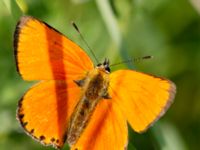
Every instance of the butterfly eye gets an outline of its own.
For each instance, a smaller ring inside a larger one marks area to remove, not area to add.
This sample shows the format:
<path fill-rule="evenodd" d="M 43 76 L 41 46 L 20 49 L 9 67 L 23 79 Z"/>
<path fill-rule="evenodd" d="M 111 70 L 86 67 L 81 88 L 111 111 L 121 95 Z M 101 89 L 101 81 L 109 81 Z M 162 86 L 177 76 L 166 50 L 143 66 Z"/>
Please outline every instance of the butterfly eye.
<path fill-rule="evenodd" d="M 111 70 L 110 69 L 107 65 L 105 68 L 106 72 L 107 71 L 110 73 Z"/>
<path fill-rule="evenodd" d="M 102 65 L 100 62 L 99 64 L 97 64 L 98 67 Z"/>

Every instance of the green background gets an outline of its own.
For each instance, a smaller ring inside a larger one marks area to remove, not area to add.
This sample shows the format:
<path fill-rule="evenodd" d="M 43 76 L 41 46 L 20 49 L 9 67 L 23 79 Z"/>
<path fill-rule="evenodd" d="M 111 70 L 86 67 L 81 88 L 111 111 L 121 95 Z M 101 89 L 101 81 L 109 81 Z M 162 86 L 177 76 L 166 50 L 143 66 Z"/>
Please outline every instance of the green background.
<path fill-rule="evenodd" d="M 172 80 L 177 86 L 177 94 L 174 102 L 165 116 L 158 121 L 153 127 L 143 134 L 134 133 L 130 128 L 129 133 L 129 143 L 128 150 L 132 150 L 136 149 L 141 150 L 192 150 L 199 149 L 200 145 L 200 15 L 200 3 L 196 0 L 109 0 L 56 0 L 18 0 L 17 3 L 13 0 L 1 0 L 0 3 L 0 150 L 19 150 L 54 149 L 50 147 L 45 147 L 36 142 L 26 135 L 21 128 L 16 120 L 15 115 L 18 101 L 25 91 L 30 87 L 32 83 L 23 81 L 17 73 L 15 63 L 13 51 L 13 33 L 17 21 L 22 14 L 30 15 L 40 19 L 46 22 L 60 31 L 77 43 L 90 54 L 86 46 L 80 38 L 80 37 L 71 25 L 70 21 L 74 20 L 78 25 L 81 30 L 83 35 L 96 55 L 98 59 L 102 61 L 106 57 L 110 59 L 111 63 L 116 63 L 121 61 L 148 55 L 154 56 L 153 59 L 113 67 L 112 70 L 129 67 L 144 72 L 166 77 Z"/>

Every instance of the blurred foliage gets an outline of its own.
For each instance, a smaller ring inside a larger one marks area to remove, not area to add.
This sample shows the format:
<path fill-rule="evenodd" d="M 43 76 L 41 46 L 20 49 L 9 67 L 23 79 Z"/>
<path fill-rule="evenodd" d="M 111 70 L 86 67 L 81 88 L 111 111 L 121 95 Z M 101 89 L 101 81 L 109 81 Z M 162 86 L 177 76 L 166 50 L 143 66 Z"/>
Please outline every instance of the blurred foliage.
<path fill-rule="evenodd" d="M 17 106 L 17 102 L 26 90 L 31 84 L 24 81 L 20 78 L 16 71 L 13 49 L 13 34 L 16 23 L 22 13 L 36 17 L 43 20 L 63 33 L 78 44 L 90 54 L 77 33 L 70 24 L 71 19 L 77 23 L 87 41 L 99 59 L 102 60 L 106 57 L 110 59 L 112 63 L 116 63 L 122 60 L 149 55 L 153 55 L 154 59 L 133 64 L 128 64 L 128 67 L 136 68 L 141 71 L 167 77 L 176 83 L 177 87 L 177 95 L 174 103 L 165 116 L 156 123 L 153 127 L 143 134 L 138 134 L 130 129 L 128 149 L 150 150 L 151 149 L 174 150 L 184 150 L 189 149 L 194 150 L 199 149 L 200 145 L 200 67 L 200 19 L 199 0 L 178 0 L 174 1 L 166 0 L 93 0 L 73 0 L 69 1 L 61 0 L 42 0 L 38 1 L 30 0 L 1 0 L 0 5 L 0 84 L 0 150 L 53 149 L 50 147 L 44 147 L 25 135 L 15 118 L 15 113 Z M 126 67 L 125 64 L 111 68 L 113 70 Z"/>

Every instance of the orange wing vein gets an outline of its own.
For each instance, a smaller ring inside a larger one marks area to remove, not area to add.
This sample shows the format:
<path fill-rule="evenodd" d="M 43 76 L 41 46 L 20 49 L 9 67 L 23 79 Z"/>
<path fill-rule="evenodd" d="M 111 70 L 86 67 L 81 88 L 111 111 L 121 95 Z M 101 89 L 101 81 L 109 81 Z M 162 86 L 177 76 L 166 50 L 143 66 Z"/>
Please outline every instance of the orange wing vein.
<path fill-rule="evenodd" d="M 115 72 L 111 73 L 110 80 L 110 87 L 109 92 L 113 100 L 120 108 L 125 116 L 132 127 L 136 132 L 140 132 L 144 131 L 165 113 L 173 101 L 176 90 L 175 84 L 168 80 L 138 72 L 130 70 L 120 70 Z"/>

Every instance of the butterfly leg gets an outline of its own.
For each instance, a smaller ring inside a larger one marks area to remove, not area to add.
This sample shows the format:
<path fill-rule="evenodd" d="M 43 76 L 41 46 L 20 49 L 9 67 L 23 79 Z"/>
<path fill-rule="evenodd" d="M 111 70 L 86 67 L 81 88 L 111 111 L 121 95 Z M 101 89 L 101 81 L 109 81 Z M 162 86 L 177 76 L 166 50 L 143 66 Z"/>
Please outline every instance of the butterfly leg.
<path fill-rule="evenodd" d="M 79 87 L 83 87 L 85 82 L 85 77 L 84 79 L 78 80 L 74 80 L 74 81 Z"/>

